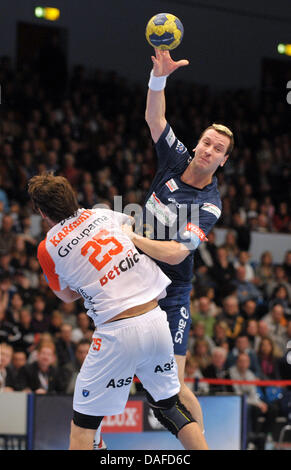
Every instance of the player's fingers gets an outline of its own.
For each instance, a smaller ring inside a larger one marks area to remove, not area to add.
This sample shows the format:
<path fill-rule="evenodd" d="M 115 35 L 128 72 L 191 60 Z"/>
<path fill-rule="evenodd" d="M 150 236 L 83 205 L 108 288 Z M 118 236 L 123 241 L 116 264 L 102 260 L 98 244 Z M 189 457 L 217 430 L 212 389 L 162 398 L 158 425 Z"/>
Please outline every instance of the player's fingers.
<path fill-rule="evenodd" d="M 175 65 L 177 66 L 175 67 L 180 67 L 189 65 L 189 61 L 187 60 L 180 60 L 178 61 L 177 61 Z"/>
<path fill-rule="evenodd" d="M 127 224 L 125 224 L 121 226 L 123 233 L 129 237 L 130 238 L 132 238 L 133 234 L 133 227 Z"/>
<path fill-rule="evenodd" d="M 159 58 L 160 56 L 160 50 L 156 48 L 154 49 L 155 51 L 156 57 Z"/>

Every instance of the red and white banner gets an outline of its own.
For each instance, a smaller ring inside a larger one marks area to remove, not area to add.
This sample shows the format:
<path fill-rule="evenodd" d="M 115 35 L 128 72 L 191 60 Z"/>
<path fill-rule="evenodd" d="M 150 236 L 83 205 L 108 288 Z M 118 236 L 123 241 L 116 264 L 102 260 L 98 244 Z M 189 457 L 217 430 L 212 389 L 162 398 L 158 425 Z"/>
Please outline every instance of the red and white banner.
<path fill-rule="evenodd" d="M 118 415 L 110 416 L 104 416 L 102 423 L 102 433 L 106 433 L 110 432 L 114 433 L 121 432 L 143 432 L 143 401 L 128 401 L 125 409 L 123 413 Z"/>

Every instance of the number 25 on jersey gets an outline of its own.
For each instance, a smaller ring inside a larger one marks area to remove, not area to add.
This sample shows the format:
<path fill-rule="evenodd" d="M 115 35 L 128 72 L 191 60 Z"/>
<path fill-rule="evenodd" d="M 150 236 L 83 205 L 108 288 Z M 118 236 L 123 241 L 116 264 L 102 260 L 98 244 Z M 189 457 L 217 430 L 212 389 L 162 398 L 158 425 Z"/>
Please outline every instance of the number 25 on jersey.
<path fill-rule="evenodd" d="M 103 229 L 97 233 L 97 234 L 82 247 L 81 252 L 82 256 L 87 256 L 91 248 L 91 253 L 89 256 L 89 260 L 92 265 L 99 271 L 109 262 L 110 262 L 113 256 L 118 254 L 123 251 L 123 246 L 115 237 L 111 236 L 107 230 Z M 96 257 L 101 254 L 102 247 L 111 243 L 116 247 L 110 249 L 99 259 Z"/>

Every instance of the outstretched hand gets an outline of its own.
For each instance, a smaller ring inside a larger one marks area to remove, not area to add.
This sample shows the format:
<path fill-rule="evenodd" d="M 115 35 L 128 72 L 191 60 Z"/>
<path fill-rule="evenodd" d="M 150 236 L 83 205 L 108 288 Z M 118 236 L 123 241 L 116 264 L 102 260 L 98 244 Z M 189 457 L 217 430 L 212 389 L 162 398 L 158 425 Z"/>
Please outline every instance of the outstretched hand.
<path fill-rule="evenodd" d="M 177 69 L 183 66 L 187 66 L 190 62 L 187 60 L 183 60 L 175 61 L 171 58 L 169 50 L 163 50 L 155 49 L 156 56 L 152 56 L 153 66 L 153 72 L 154 76 L 162 76 L 169 75 Z"/>

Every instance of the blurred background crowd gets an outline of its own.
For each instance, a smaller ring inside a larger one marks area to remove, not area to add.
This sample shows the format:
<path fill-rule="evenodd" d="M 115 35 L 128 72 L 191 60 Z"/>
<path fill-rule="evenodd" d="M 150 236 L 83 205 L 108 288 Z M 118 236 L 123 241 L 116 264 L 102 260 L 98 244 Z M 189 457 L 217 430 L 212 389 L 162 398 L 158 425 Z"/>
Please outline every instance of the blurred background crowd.
<path fill-rule="evenodd" d="M 24 65 L 15 71 L 8 57 L 2 57 L 0 64 L 0 81 L 4 95 L 0 128 L 0 385 L 5 391 L 24 390 L 40 393 L 72 393 L 76 376 L 90 346 L 93 327 L 81 300 L 71 304 L 60 302 L 49 289 L 36 258 L 37 245 L 45 236 L 48 228 L 43 220 L 36 224 L 27 193 L 27 182 L 30 177 L 43 171 L 51 171 L 66 177 L 75 189 L 80 206 L 87 208 L 101 202 L 113 207 L 115 196 L 122 195 L 122 204 L 136 203 L 141 205 L 155 173 L 155 152 L 144 117 L 146 88 L 128 81 L 115 73 L 98 70 L 89 72 L 79 65 L 62 81 L 40 68 L 33 71 Z M 217 174 L 223 204 L 222 215 L 216 226 L 227 229 L 224 242 L 218 245 L 214 230 L 208 237 L 208 243 L 201 245 L 195 254 L 191 300 L 192 323 L 186 370 L 186 377 L 291 379 L 290 367 L 285 359 L 286 346 L 291 337 L 291 250 L 287 251 L 281 264 L 275 263 L 269 251 L 264 252 L 259 262 L 254 262 L 249 251 L 252 232 L 291 233 L 291 154 L 291 136 L 286 108 L 277 101 L 275 91 L 270 87 L 257 94 L 250 90 L 214 92 L 203 86 L 169 80 L 167 88 L 167 117 L 177 136 L 191 151 L 204 128 L 213 122 L 222 122 L 232 128 L 235 136 L 235 148 L 224 169 Z M 253 409 L 266 414 L 278 396 L 267 397 L 265 389 L 240 390 L 235 386 L 214 386 L 201 382 L 198 391 L 202 393 L 224 392 L 249 393 L 249 401 Z M 139 386 L 132 386 L 133 394 Z"/>

